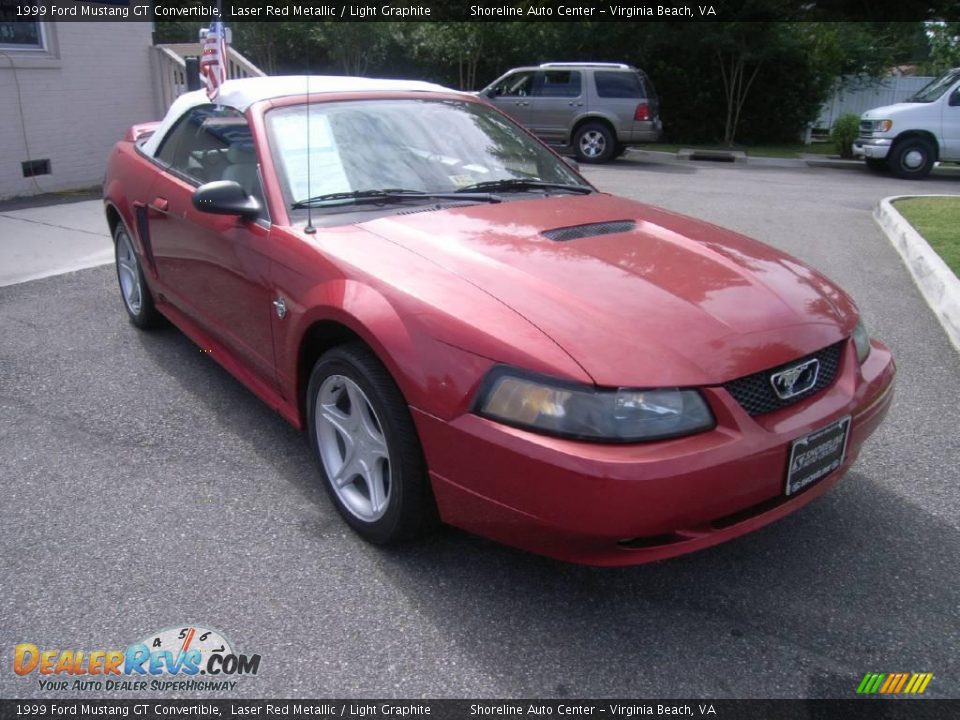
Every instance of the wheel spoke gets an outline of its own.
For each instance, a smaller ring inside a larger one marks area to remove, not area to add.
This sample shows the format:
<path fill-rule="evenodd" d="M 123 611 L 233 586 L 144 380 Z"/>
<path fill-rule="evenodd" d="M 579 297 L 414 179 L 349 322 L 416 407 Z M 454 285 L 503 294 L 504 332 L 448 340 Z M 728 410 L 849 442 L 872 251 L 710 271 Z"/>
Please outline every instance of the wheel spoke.
<path fill-rule="evenodd" d="M 365 477 L 367 484 L 370 498 L 371 510 L 374 514 L 381 512 L 384 508 L 386 503 L 387 489 L 385 485 L 381 469 L 381 462 L 376 462 L 366 468 Z"/>
<path fill-rule="evenodd" d="M 378 456 L 386 456 L 386 447 L 384 438 L 382 432 L 374 418 L 373 411 L 369 405 L 364 399 L 359 415 L 359 424 L 358 429 L 363 433 L 365 445 L 371 449 L 377 448 L 378 452 Z"/>
<path fill-rule="evenodd" d="M 134 279 L 129 294 L 128 300 L 132 310 L 135 312 L 139 311 L 141 300 L 141 292 L 140 285 L 137 279 Z"/>
<path fill-rule="evenodd" d="M 351 430 L 360 430 L 363 426 L 365 410 L 367 403 L 366 399 L 357 385 L 352 382 L 345 383 L 345 390 L 350 403 L 349 417 Z"/>
<path fill-rule="evenodd" d="M 366 479 L 365 468 L 353 452 L 352 457 L 346 462 L 342 464 L 338 472 L 331 478 L 338 489 L 342 489 L 351 483 L 358 474 Z"/>
<path fill-rule="evenodd" d="M 333 404 L 322 404 L 320 407 L 320 416 L 332 426 L 343 440 L 348 449 L 352 448 L 354 444 L 352 435 L 354 427 L 351 416 L 343 413 Z"/>

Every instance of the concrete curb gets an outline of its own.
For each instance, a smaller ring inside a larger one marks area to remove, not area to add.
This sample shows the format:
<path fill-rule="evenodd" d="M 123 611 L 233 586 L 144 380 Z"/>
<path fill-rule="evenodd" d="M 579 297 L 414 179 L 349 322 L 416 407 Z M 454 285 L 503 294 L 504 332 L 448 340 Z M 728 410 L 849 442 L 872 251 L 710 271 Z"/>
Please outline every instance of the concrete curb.
<path fill-rule="evenodd" d="M 958 197 L 954 195 L 929 195 L 925 196 L 903 195 L 884 198 L 875 209 L 873 215 L 903 259 L 915 282 L 954 346 L 960 352 L 960 280 L 922 237 L 893 206 L 893 201 L 914 197 Z"/>
<path fill-rule="evenodd" d="M 747 163 L 747 154 L 743 151 L 727 150 L 685 149 L 680 149 L 677 153 L 677 158 L 682 160 L 691 161 L 725 162 L 738 163 Z"/>
<path fill-rule="evenodd" d="M 832 158 L 825 155 L 820 157 L 804 157 L 803 161 L 807 166 L 814 167 L 821 167 L 834 169 L 857 170 L 863 171 L 867 169 L 863 160 L 848 160 L 837 158 Z"/>
<path fill-rule="evenodd" d="M 827 156 L 808 155 L 798 158 L 782 158 L 755 156 L 748 156 L 742 151 L 680 149 L 676 153 L 656 150 L 647 150 L 640 147 L 631 147 L 628 152 L 635 155 L 644 154 L 654 159 L 677 160 L 684 162 L 710 162 L 725 161 L 731 163 L 759 166 L 789 168 L 818 167 L 840 169 L 865 170 L 864 162 L 856 160 L 844 160 Z"/>

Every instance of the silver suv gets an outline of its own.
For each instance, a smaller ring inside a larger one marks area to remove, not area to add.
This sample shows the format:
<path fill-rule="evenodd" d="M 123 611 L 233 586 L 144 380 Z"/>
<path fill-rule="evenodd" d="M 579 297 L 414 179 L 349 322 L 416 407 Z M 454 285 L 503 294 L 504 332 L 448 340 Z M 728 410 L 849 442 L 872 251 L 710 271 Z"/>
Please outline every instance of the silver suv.
<path fill-rule="evenodd" d="M 553 63 L 512 69 L 478 93 L 550 144 L 574 150 L 579 161 L 590 163 L 607 162 L 622 154 L 628 145 L 658 141 L 662 130 L 657 95 L 649 78 L 642 70 L 620 63 Z"/>

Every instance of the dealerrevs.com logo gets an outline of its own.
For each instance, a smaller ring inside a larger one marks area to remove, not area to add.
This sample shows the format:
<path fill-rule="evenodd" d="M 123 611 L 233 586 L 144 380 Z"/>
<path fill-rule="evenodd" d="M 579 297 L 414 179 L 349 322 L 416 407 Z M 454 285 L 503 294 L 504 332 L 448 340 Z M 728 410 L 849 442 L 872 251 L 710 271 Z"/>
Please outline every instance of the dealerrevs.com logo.
<path fill-rule="evenodd" d="M 230 643 L 217 631 L 197 626 L 183 626 L 154 633 L 124 649 L 72 650 L 42 648 L 32 643 L 18 643 L 14 650 L 13 671 L 21 677 L 35 676 L 41 691 L 176 691 L 233 690 L 241 676 L 254 676 L 259 672 L 261 658 L 259 654 L 243 654 L 235 652 Z"/>

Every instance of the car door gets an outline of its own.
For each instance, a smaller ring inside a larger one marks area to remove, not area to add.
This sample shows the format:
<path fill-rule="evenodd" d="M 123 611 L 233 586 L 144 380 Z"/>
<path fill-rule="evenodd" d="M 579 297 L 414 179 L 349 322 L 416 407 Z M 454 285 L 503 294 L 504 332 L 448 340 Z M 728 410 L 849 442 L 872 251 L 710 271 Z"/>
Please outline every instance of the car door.
<path fill-rule="evenodd" d="M 957 85 L 950 94 L 947 102 L 943 105 L 942 114 L 942 129 L 944 144 L 942 158 L 956 161 L 960 160 L 960 85 Z"/>
<path fill-rule="evenodd" d="M 490 102 L 524 126 L 528 126 L 529 116 L 529 103 L 534 81 L 534 71 L 516 71 L 505 76 L 486 91 L 486 96 Z"/>
<path fill-rule="evenodd" d="M 532 95 L 529 101 L 529 127 L 536 134 L 549 142 L 562 144 L 568 141 L 574 118 L 582 112 L 585 102 L 583 74 L 580 70 L 539 70 L 535 75 Z"/>
<path fill-rule="evenodd" d="M 206 213 L 193 208 L 192 195 L 201 184 L 217 180 L 235 180 L 263 203 L 253 138 L 245 117 L 235 110 L 207 105 L 190 109 L 159 146 L 156 160 L 164 167 L 150 191 L 148 215 L 150 243 L 157 275 L 165 298 L 231 352 L 235 358 L 271 387 L 277 386 L 271 328 L 271 300 L 269 245 L 270 226 L 266 213 L 255 219 Z"/>

